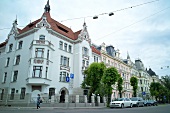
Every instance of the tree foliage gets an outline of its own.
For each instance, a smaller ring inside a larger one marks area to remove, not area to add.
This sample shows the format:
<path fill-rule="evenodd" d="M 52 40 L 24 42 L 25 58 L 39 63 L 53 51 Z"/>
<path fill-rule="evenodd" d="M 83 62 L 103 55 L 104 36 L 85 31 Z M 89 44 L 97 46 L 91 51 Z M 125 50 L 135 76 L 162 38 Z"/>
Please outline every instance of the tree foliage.
<path fill-rule="evenodd" d="M 106 91 L 108 98 L 107 102 L 107 106 L 109 106 L 109 102 L 111 101 L 111 97 L 110 99 L 112 92 L 112 88 L 113 90 L 112 85 L 115 84 L 115 81 L 116 83 L 119 77 L 119 75 L 117 69 L 113 67 L 110 67 L 106 69 L 102 78 L 102 82 L 104 83 L 106 90 Z"/>
<path fill-rule="evenodd" d="M 138 86 L 138 79 L 134 76 L 133 75 L 130 79 L 131 86 L 133 87 L 133 96 L 136 97 L 137 90 Z"/>
<path fill-rule="evenodd" d="M 151 96 L 155 96 L 156 100 L 157 100 L 157 99 L 161 94 L 162 92 L 162 95 L 164 91 L 162 90 L 165 90 L 163 86 L 158 82 L 152 82 L 150 86 L 150 90 Z"/>
<path fill-rule="evenodd" d="M 118 80 L 118 89 L 120 97 L 121 98 L 122 97 L 122 93 L 123 87 L 122 88 L 123 81 L 122 77 L 119 75 L 120 76 Z"/>
<path fill-rule="evenodd" d="M 95 62 L 91 64 L 84 72 L 85 76 L 86 75 L 85 79 L 82 84 L 82 88 L 86 88 L 86 86 L 89 86 L 90 87 L 89 92 L 89 97 L 90 97 L 92 93 L 96 93 L 96 92 L 100 86 L 101 82 L 101 79 L 103 75 L 105 68 L 106 68 L 104 64 L 102 63 L 97 63 Z"/>

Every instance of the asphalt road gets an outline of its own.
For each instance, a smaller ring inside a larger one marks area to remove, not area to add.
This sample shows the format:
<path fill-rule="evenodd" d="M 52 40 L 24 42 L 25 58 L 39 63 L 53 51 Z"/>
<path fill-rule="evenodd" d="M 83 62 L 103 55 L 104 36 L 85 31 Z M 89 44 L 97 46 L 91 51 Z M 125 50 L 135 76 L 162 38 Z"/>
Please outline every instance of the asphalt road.
<path fill-rule="evenodd" d="M 138 107 L 130 108 L 122 108 L 124 109 L 116 108 L 117 109 L 102 108 L 98 109 L 94 108 L 89 108 L 91 109 L 85 108 L 87 109 L 83 108 L 79 109 L 76 108 L 72 109 L 70 108 L 66 109 L 50 108 L 42 108 L 39 110 L 38 110 L 31 108 L 19 108 L 21 109 L 15 108 L 5 108 L 1 107 L 0 109 L 0 113 L 170 113 L 170 105 L 168 104 L 169 105 L 165 104 L 167 105 L 163 105 L 148 107 L 142 107 L 136 108 Z"/>

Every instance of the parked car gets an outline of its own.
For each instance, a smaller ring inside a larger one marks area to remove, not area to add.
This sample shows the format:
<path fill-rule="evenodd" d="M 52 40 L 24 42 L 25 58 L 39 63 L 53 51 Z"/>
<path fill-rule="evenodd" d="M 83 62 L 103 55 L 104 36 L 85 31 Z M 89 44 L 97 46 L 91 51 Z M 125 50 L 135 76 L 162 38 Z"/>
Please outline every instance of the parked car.
<path fill-rule="evenodd" d="M 144 102 L 144 106 L 151 106 L 151 105 L 150 101 L 146 100 Z"/>
<path fill-rule="evenodd" d="M 158 102 L 154 100 L 149 100 L 148 102 L 153 106 L 158 106 Z"/>
<path fill-rule="evenodd" d="M 143 108 L 144 104 L 144 100 L 140 97 L 133 97 L 131 98 L 130 98 L 132 102 L 133 106 L 138 106 L 136 107 L 142 106 Z"/>
<path fill-rule="evenodd" d="M 118 98 L 118 99 L 110 102 L 110 108 L 119 107 L 121 108 L 128 107 L 132 108 L 133 105 L 131 100 L 127 98 Z"/>

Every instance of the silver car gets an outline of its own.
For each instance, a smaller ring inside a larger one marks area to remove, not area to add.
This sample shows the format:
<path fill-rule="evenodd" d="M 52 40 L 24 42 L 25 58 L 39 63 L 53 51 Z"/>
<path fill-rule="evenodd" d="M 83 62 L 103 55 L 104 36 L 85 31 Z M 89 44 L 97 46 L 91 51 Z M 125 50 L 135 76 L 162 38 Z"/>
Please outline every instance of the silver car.
<path fill-rule="evenodd" d="M 133 104 L 133 106 L 138 106 L 136 107 L 142 106 L 143 108 L 144 104 L 144 100 L 140 97 L 133 97 L 131 98 L 130 98 Z"/>
<path fill-rule="evenodd" d="M 113 101 L 110 102 L 110 108 L 119 107 L 121 108 L 128 107 L 132 108 L 133 105 L 131 100 L 127 98 L 118 98 L 117 100 Z"/>

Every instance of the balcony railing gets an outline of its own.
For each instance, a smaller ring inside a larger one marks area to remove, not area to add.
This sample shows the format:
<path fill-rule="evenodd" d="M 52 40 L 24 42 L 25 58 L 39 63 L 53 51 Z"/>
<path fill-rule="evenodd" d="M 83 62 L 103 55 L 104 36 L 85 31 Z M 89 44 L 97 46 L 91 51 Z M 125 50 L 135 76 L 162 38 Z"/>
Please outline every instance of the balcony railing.
<path fill-rule="evenodd" d="M 31 46 L 36 45 L 43 46 L 47 46 L 53 50 L 54 50 L 54 46 L 50 41 L 46 40 L 33 40 Z"/>
<path fill-rule="evenodd" d="M 42 64 L 49 65 L 51 61 L 47 59 L 43 58 L 31 58 L 30 60 L 30 64 Z"/>
<path fill-rule="evenodd" d="M 30 77 L 26 79 L 27 83 L 27 84 L 34 85 L 50 85 L 51 81 L 51 80 L 45 78 L 37 77 L 38 78 L 34 77 L 36 78 L 32 77 L 34 78 Z"/>

